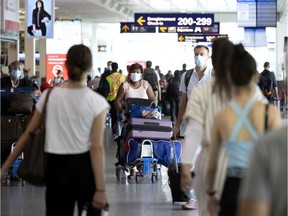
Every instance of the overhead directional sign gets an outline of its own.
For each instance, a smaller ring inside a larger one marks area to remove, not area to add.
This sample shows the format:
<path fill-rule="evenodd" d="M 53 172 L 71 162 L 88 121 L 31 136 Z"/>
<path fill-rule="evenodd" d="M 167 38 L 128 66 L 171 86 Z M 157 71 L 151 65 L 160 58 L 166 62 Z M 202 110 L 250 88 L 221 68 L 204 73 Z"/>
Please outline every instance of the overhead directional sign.
<path fill-rule="evenodd" d="M 211 42 L 216 38 L 224 37 L 228 37 L 228 35 L 226 34 L 222 34 L 206 35 L 199 35 L 183 34 L 178 34 L 178 42 L 190 42 L 194 43 L 203 42 Z"/>
<path fill-rule="evenodd" d="M 120 33 L 155 33 L 156 31 L 156 27 L 150 26 L 135 26 L 135 23 L 133 22 L 121 22 L 120 25 Z"/>
<path fill-rule="evenodd" d="M 171 27 L 163 26 L 159 27 L 159 33 L 181 33 L 198 34 L 219 34 L 219 29 L 220 25 L 219 22 L 214 22 L 214 26 L 202 27 L 190 27 L 184 26 L 174 27 L 176 26 Z"/>
<path fill-rule="evenodd" d="M 135 23 L 135 25 L 142 26 L 162 26 L 166 27 L 177 26 L 188 26 L 193 27 L 200 26 L 198 27 L 209 26 L 214 26 L 214 14 L 186 14 L 182 13 L 172 14 L 162 14 L 146 13 L 142 14 L 138 13 L 135 13 L 134 17 Z"/>

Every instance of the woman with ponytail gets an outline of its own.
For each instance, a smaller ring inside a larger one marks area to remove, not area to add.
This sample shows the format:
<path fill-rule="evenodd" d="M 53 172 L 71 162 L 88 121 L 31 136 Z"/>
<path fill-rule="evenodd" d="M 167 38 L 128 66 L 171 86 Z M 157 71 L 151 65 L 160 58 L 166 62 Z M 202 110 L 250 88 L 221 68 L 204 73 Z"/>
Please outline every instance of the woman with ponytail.
<path fill-rule="evenodd" d="M 257 80 L 258 73 L 256 69 L 256 61 L 244 48 L 242 44 L 234 45 L 233 52 L 231 58 L 229 79 L 232 84 L 232 98 L 215 117 L 212 132 L 207 172 L 206 192 L 209 197 L 208 204 L 210 215 L 215 216 L 219 214 L 221 216 L 232 216 L 236 215 L 238 191 L 242 177 L 249 164 L 250 155 L 252 151 L 255 141 L 266 131 L 280 127 L 280 114 L 276 108 L 272 105 L 267 105 L 268 113 L 267 128 L 265 124 L 265 117 L 266 105 L 257 99 L 254 93 L 255 84 Z M 216 192 L 214 186 L 217 167 L 217 159 L 220 146 L 224 147 L 228 160 L 226 172 L 226 178 L 222 195 L 219 201 L 215 196 Z"/>

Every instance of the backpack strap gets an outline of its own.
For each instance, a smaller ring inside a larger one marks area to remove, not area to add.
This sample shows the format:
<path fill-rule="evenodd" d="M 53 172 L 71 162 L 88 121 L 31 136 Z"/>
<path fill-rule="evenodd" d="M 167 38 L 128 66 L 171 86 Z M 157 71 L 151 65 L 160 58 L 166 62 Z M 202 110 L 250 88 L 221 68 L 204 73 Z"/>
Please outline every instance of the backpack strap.
<path fill-rule="evenodd" d="M 187 71 L 185 75 L 185 81 L 184 79 L 185 83 L 186 91 L 187 92 L 188 85 L 191 77 L 194 71 L 194 69 L 191 69 Z"/>

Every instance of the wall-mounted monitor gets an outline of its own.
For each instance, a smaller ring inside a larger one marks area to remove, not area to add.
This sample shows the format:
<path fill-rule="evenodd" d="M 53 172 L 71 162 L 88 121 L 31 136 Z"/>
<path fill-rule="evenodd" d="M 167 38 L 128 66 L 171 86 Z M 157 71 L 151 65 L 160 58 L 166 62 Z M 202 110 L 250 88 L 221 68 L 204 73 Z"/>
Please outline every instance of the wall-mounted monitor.
<path fill-rule="evenodd" d="M 277 21 L 277 4 L 276 0 L 257 0 L 257 27 L 276 27 Z"/>
<path fill-rule="evenodd" d="M 277 1 L 275 0 L 237 0 L 237 18 L 238 26 L 241 27 L 276 27 L 277 23 Z"/>
<path fill-rule="evenodd" d="M 238 0 L 237 3 L 237 18 L 238 26 L 241 27 L 256 27 L 256 16 L 257 18 L 256 11 L 256 0 Z"/>

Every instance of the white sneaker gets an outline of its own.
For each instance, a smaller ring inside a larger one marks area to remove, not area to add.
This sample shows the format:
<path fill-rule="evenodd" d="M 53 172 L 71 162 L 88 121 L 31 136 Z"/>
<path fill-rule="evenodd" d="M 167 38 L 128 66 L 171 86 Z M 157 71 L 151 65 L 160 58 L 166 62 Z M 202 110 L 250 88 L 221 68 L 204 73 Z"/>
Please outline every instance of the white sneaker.
<path fill-rule="evenodd" d="M 198 208 L 198 204 L 196 200 L 195 200 L 192 199 L 188 200 L 186 204 L 182 205 L 182 209 L 185 210 L 194 210 Z"/>

